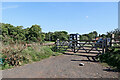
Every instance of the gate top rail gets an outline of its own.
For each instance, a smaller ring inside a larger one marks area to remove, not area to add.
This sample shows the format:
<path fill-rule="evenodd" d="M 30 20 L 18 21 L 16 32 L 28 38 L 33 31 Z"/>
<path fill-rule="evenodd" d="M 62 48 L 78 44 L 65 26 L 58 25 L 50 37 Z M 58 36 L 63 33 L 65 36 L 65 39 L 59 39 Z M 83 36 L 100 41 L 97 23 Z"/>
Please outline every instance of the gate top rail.
<path fill-rule="evenodd" d="M 61 41 L 88 41 L 86 42 L 93 41 L 99 41 L 97 40 L 58 40 Z"/>

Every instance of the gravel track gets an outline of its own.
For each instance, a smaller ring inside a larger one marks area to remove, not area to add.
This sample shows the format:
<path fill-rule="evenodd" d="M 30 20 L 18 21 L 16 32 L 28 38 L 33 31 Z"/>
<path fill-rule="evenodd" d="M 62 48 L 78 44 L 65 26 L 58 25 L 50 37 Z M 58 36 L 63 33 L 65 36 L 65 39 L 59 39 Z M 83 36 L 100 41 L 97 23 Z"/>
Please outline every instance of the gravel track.
<path fill-rule="evenodd" d="M 58 56 L 53 56 L 49 58 L 39 61 L 40 62 L 35 62 L 31 64 L 27 64 L 23 66 L 16 67 L 12 69 L 5 70 L 2 72 L 3 76 L 3 78 L 118 78 L 118 72 L 108 71 L 105 70 L 108 69 L 100 64 L 101 63 L 95 62 L 90 62 L 86 57 L 73 55 L 62 55 Z M 79 66 L 80 63 L 84 63 L 86 65 L 82 66 Z"/>

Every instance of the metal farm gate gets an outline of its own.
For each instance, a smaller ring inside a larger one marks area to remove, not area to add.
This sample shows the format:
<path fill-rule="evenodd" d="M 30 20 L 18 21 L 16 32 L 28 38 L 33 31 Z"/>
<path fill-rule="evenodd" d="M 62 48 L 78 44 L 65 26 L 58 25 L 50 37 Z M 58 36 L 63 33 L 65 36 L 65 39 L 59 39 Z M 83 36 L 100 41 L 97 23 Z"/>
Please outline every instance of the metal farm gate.
<path fill-rule="evenodd" d="M 61 49 L 65 51 L 71 51 L 75 53 L 79 52 L 84 51 L 84 53 L 98 53 L 99 56 L 99 54 L 103 54 L 106 53 L 104 52 L 108 50 L 107 49 L 110 45 L 108 44 L 111 44 L 107 42 L 107 39 L 103 39 L 105 40 L 101 40 L 101 42 L 98 42 L 98 40 L 65 40 L 63 41 L 57 40 L 56 44 L 56 48 L 59 49 Z"/>

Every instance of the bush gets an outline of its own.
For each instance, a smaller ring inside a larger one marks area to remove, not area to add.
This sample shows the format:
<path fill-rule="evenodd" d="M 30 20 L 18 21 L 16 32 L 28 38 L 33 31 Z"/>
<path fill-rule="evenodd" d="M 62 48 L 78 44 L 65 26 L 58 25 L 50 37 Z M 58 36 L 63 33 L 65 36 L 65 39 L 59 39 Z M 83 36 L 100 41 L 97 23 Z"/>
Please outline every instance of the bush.
<path fill-rule="evenodd" d="M 110 51 L 102 55 L 101 55 L 98 57 L 101 62 L 105 62 L 106 63 L 110 66 L 115 67 L 120 70 L 120 50 L 115 51 L 117 50 L 113 50 L 111 51 Z"/>

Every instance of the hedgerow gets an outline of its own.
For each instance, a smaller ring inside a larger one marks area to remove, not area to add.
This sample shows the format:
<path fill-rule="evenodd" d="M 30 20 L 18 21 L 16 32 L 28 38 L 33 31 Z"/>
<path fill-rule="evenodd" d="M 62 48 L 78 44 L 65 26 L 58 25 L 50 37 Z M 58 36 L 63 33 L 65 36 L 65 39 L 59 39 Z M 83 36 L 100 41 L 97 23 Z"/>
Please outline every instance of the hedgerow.
<path fill-rule="evenodd" d="M 101 55 L 98 57 L 101 62 L 105 62 L 106 63 L 110 66 L 117 68 L 119 71 L 120 69 L 120 50 L 117 50 L 113 49 L 109 51 L 102 55 Z"/>

